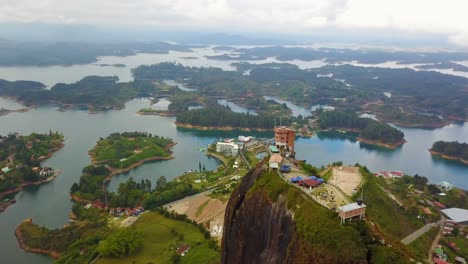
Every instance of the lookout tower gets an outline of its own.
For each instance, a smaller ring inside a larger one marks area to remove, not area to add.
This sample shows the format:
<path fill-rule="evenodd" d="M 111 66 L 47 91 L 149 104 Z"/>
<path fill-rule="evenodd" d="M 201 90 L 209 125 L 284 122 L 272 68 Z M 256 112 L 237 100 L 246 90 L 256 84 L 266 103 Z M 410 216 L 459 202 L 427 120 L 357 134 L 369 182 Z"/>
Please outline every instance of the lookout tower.
<path fill-rule="evenodd" d="M 291 153 L 295 153 L 294 152 L 295 130 L 291 128 L 284 126 L 278 126 L 274 128 L 275 136 L 275 144 L 278 149 L 284 148 L 287 151 Z"/>

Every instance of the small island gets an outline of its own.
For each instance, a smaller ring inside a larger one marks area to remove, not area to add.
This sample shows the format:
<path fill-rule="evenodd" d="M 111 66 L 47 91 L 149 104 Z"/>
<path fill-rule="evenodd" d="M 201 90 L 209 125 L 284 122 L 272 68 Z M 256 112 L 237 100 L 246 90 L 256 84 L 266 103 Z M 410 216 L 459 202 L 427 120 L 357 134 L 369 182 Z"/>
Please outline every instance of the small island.
<path fill-rule="evenodd" d="M 353 113 L 341 111 L 322 111 L 319 115 L 318 124 L 319 128 L 325 130 L 341 130 L 358 133 L 357 140 L 362 143 L 370 144 L 390 148 L 396 148 L 406 142 L 404 139 L 404 133 L 397 129 L 385 123 L 370 119 L 371 118 L 362 118 Z"/>
<path fill-rule="evenodd" d="M 176 125 L 180 127 L 204 130 L 237 130 L 235 129 L 246 131 L 268 131 L 273 130 L 274 124 L 274 115 L 254 115 L 232 112 L 228 107 L 218 106 L 204 109 L 193 110 L 181 113 L 176 117 Z"/>
<path fill-rule="evenodd" d="M 10 134 L 4 137 L 0 136 L 0 199 L 6 196 L 20 191 L 25 187 L 31 185 L 38 185 L 50 181 L 60 173 L 52 168 L 41 166 L 41 162 L 52 156 L 53 153 L 64 146 L 63 142 L 64 138 L 62 134 L 50 132 L 49 134 L 39 134 L 33 133 L 26 136 L 22 136 L 18 134 Z M 12 200 L 0 201 L 0 211 L 3 211 L 8 205 L 12 204 Z"/>
<path fill-rule="evenodd" d="M 140 97 L 158 97 L 160 93 L 169 94 L 167 85 L 163 85 L 157 82 L 142 81 L 126 82 L 119 82 L 118 76 L 109 76 L 105 77 L 97 76 L 88 76 L 75 83 L 69 84 L 59 83 L 48 89 L 41 83 L 36 82 L 20 81 L 11 82 L 0 79 L 0 96 L 14 99 L 27 106 L 35 106 L 49 103 L 58 105 L 61 110 L 72 109 L 88 110 L 91 112 L 103 111 L 115 109 L 123 109 L 126 102 L 132 99 Z"/>
<path fill-rule="evenodd" d="M 102 198 L 106 192 L 105 185 L 114 175 L 127 172 L 147 162 L 159 160 L 168 160 L 173 158 L 170 148 L 176 144 L 171 139 L 157 136 L 143 132 L 126 132 L 122 133 L 115 133 L 111 134 L 106 138 L 101 138 L 97 143 L 93 149 L 88 152 L 91 157 L 92 164 L 84 168 L 79 182 L 72 185 L 70 193 L 73 200 L 78 201 L 93 201 Z"/>
<path fill-rule="evenodd" d="M 445 159 L 456 160 L 468 165 L 468 144 L 466 143 L 454 142 L 436 141 L 438 142 L 435 142 L 430 150 L 428 150 L 432 153 L 430 154 L 439 156 Z"/>

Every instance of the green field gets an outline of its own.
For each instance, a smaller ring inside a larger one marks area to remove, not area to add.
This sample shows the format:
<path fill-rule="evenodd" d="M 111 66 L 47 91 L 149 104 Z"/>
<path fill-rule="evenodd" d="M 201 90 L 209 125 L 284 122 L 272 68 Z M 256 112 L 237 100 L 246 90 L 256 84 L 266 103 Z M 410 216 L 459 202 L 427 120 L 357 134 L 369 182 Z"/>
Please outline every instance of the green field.
<path fill-rule="evenodd" d="M 99 140 L 95 147 L 89 152 L 93 156 L 93 160 L 98 163 L 106 163 L 115 168 L 124 168 L 146 159 L 156 157 L 167 158 L 172 154 L 167 148 L 173 143 L 171 139 L 161 137 L 141 132 L 126 132 L 124 133 L 114 133 L 108 136 L 107 138 Z"/>
<path fill-rule="evenodd" d="M 408 245 L 410 252 L 416 256 L 418 260 L 423 261 L 427 259 L 429 251 L 431 248 L 433 242 L 439 231 L 439 227 L 432 227 L 428 232 L 424 234 L 414 241 Z"/>
<path fill-rule="evenodd" d="M 111 264 L 128 263 L 140 264 L 156 263 L 173 263 L 172 259 L 175 254 L 176 247 L 186 243 L 191 247 L 188 253 L 184 256 L 180 258 L 180 263 L 220 263 L 220 253 L 209 247 L 209 242 L 198 228 L 192 224 L 177 220 L 170 219 L 155 212 L 149 212 L 141 216 L 135 224 L 136 229 L 143 232 L 143 246 L 139 252 L 132 256 L 123 258 L 105 258 L 101 259 L 96 263 L 103 264 Z"/>

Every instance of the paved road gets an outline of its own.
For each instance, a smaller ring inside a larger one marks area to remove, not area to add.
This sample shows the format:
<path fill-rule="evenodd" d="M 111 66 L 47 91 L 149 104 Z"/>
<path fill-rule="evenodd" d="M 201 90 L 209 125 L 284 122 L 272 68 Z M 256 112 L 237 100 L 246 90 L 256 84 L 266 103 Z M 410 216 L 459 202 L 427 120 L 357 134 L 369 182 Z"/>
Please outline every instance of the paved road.
<path fill-rule="evenodd" d="M 444 219 L 442 219 L 437 222 L 428 224 L 419 229 L 402 240 L 401 242 L 406 245 L 410 244 L 412 242 L 428 231 L 433 227 L 435 227 L 439 225 L 443 225 Z"/>

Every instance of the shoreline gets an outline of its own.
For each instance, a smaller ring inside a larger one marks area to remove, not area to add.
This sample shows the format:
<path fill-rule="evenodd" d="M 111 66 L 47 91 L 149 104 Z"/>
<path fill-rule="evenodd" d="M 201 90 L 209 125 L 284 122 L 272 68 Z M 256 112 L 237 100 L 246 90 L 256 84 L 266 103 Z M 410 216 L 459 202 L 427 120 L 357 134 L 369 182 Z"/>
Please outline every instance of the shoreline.
<path fill-rule="evenodd" d="M 364 139 L 360 137 L 358 137 L 357 140 L 358 141 L 361 143 L 370 144 L 370 145 L 374 145 L 391 149 L 395 149 L 401 146 L 407 142 L 407 141 L 403 139 L 402 141 L 392 144 L 385 143 L 373 140 Z"/>
<path fill-rule="evenodd" d="M 160 156 L 150 157 L 139 161 L 122 169 L 110 167 L 111 166 L 106 165 L 110 172 L 104 179 L 102 183 L 102 190 L 106 191 L 106 186 L 111 180 L 114 176 L 131 171 L 131 170 L 149 162 L 161 160 L 170 160 L 176 157 L 172 156 L 173 152 L 169 150 L 169 157 L 164 157 Z M 94 201 L 91 201 L 70 193 L 70 197 L 72 201 L 79 202 L 91 203 Z M 108 160 L 98 162 L 94 160 L 94 155 L 89 151 L 88 153 L 91 158 L 91 164 L 96 165 L 106 163 Z M 164 148 L 168 150 L 178 143 L 174 142 Z"/>
<path fill-rule="evenodd" d="M 0 192 L 0 198 L 4 197 L 4 196 L 22 191 L 25 187 L 37 185 L 40 185 L 51 181 L 55 179 L 62 171 L 59 169 L 60 170 L 55 170 L 54 175 L 51 176 L 45 179 L 33 182 L 24 182 L 14 189 L 2 192 L 1 194 Z"/>
<path fill-rule="evenodd" d="M 437 156 L 438 156 L 444 159 L 456 161 L 460 162 L 466 165 L 468 165 L 468 160 L 465 160 L 461 158 L 449 156 L 439 152 L 434 151 L 430 149 L 428 150 L 432 155 Z"/>
<path fill-rule="evenodd" d="M 15 232 L 15 236 L 17 239 L 20 248 L 25 251 L 27 252 L 45 255 L 49 256 L 55 259 L 57 259 L 60 257 L 60 253 L 56 251 L 50 250 L 41 249 L 37 248 L 33 248 L 27 245 L 26 244 L 22 235 L 20 231 L 20 226 L 23 224 L 28 224 L 26 223 L 32 224 L 32 219 L 30 218 L 24 221 L 19 225 L 16 227 Z"/>
<path fill-rule="evenodd" d="M 266 132 L 273 131 L 273 129 L 255 128 L 244 128 L 228 126 L 221 126 L 223 127 L 217 126 L 202 126 L 186 124 L 175 122 L 175 125 L 178 127 L 190 129 L 199 130 L 211 130 L 226 131 L 230 131 L 239 130 L 245 132 L 257 131 L 260 132 Z"/>
<path fill-rule="evenodd" d="M 137 114 L 142 115 L 150 115 L 161 116 L 172 117 L 177 115 L 177 113 L 166 111 L 161 111 L 157 110 L 153 111 L 143 111 L 139 110 L 141 111 L 136 112 Z"/>

